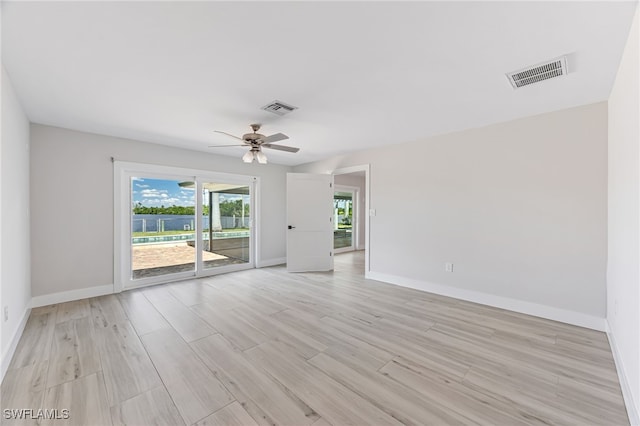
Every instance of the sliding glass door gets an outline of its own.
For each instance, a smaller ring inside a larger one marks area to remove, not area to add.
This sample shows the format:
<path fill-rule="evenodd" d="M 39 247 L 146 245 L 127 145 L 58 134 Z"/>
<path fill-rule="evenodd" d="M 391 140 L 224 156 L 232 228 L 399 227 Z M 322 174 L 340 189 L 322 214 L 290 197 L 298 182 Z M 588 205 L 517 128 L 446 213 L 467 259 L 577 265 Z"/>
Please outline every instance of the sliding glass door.
<path fill-rule="evenodd" d="M 221 182 L 203 182 L 201 192 L 203 207 L 203 243 L 202 247 L 203 267 L 206 271 L 226 265 L 243 264 L 249 263 L 251 259 L 250 241 L 251 237 L 250 227 L 251 221 L 251 189 L 249 185 L 241 184 L 232 184 Z"/>
<path fill-rule="evenodd" d="M 131 278 L 134 280 L 171 274 L 179 272 L 195 272 L 196 262 L 195 241 L 195 191 L 181 188 L 181 181 L 173 179 L 162 179 L 143 177 L 130 177 L 131 209 Z"/>
<path fill-rule="evenodd" d="M 140 164 L 116 162 L 115 172 L 116 194 L 116 253 L 115 264 L 116 288 L 123 289 L 250 268 L 254 266 L 254 202 L 257 179 L 253 177 Z"/>

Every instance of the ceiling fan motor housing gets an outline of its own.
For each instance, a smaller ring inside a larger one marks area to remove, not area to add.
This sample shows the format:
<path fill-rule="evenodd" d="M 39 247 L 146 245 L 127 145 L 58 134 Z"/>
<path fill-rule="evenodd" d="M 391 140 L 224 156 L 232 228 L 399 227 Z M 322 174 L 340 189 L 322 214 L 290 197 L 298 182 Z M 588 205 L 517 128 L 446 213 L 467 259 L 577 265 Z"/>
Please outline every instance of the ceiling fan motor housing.
<path fill-rule="evenodd" d="M 265 137 L 264 135 L 256 133 L 248 133 L 243 135 L 242 139 L 248 142 L 253 142 L 255 141 L 264 139 Z"/>

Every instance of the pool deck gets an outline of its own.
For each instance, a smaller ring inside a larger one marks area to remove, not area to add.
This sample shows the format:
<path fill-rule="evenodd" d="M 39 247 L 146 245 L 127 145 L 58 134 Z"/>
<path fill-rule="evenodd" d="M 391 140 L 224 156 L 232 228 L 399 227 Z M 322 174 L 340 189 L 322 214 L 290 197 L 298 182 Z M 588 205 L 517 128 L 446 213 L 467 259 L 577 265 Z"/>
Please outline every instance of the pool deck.
<path fill-rule="evenodd" d="M 175 242 L 166 244 L 137 244 L 132 246 L 132 259 L 133 275 L 134 279 L 186 271 L 193 270 L 195 266 L 195 249 L 184 242 Z M 246 263 L 243 259 L 236 258 L 206 251 L 202 252 L 205 269 L 229 264 Z"/>

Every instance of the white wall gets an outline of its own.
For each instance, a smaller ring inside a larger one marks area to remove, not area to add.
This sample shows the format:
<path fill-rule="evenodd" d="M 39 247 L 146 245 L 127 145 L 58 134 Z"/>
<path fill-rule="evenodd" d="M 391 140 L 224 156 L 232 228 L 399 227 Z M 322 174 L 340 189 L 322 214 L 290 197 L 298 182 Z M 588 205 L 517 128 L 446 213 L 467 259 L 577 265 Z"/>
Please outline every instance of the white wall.
<path fill-rule="evenodd" d="M 640 114 L 639 79 L 640 33 L 637 10 L 630 35 L 608 103 L 609 117 L 609 142 L 608 213 L 609 217 L 608 238 L 607 305 L 607 319 L 610 329 L 609 333 L 628 409 L 632 423 L 640 424 L 640 334 L 640 177 L 639 118 Z"/>
<path fill-rule="evenodd" d="M 357 221 L 358 235 L 358 241 L 356 241 L 356 249 L 360 250 L 365 248 L 365 218 L 366 220 L 365 211 L 366 207 L 365 202 L 365 177 L 354 174 L 334 175 L 334 185 L 344 185 L 358 188 L 358 198 L 359 208 L 356 220 Z"/>
<path fill-rule="evenodd" d="M 30 239 L 29 214 L 29 122 L 17 98 L 6 70 L 2 67 L 1 85 L 2 89 L 1 106 L 2 123 L 0 153 L 0 204 L 2 208 L 0 224 L 1 228 L 0 269 L 0 308 L 9 307 L 9 319 L 5 323 L 0 309 L 1 333 L 1 377 L 3 377 L 25 323 L 29 310 L 31 297 L 30 276 Z"/>
<path fill-rule="evenodd" d="M 131 140 L 93 134 L 35 124 L 31 127 L 32 148 L 31 153 L 32 253 L 32 292 L 34 297 L 113 284 L 114 229 L 113 194 L 113 167 L 111 156 L 118 160 L 250 175 L 261 177 L 261 207 L 258 213 L 264 226 L 260 228 L 259 242 L 260 259 L 264 262 L 285 258 L 285 196 L 286 174 L 291 168 L 275 165 L 244 164 L 239 158 L 214 155 Z"/>
<path fill-rule="evenodd" d="M 296 167 L 297 172 L 324 172 L 353 165 L 370 164 L 370 206 L 378 214 L 370 219 L 370 277 L 604 330 L 605 304 L 607 206 L 607 105 L 603 102 L 409 143 L 362 151 Z M 398 225 L 398 215 L 409 211 L 414 220 Z M 444 262 L 454 262 L 454 273 L 445 273 Z"/>

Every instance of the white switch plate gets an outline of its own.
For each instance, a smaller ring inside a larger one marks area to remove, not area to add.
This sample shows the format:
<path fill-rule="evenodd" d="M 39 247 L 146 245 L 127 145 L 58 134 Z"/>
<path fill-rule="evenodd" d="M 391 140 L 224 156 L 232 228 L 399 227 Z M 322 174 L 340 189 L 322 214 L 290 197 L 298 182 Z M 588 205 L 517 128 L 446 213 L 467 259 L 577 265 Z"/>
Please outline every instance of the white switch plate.
<path fill-rule="evenodd" d="M 453 272 L 453 263 L 445 263 L 445 272 Z"/>
<path fill-rule="evenodd" d="M 370 216 L 376 216 L 376 209 L 370 209 Z"/>

